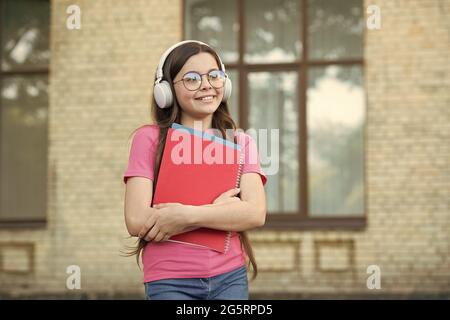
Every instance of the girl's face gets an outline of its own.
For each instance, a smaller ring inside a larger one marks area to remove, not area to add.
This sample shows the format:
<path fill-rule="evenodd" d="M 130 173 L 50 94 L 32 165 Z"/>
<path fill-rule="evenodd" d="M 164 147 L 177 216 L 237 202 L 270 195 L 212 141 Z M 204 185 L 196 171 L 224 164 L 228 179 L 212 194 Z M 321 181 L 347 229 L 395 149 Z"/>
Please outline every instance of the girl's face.
<path fill-rule="evenodd" d="M 190 117 L 198 119 L 211 115 L 216 111 L 222 100 L 223 94 L 223 87 L 216 89 L 209 83 L 207 73 L 213 69 L 220 70 L 220 69 L 214 57 L 209 53 L 205 52 L 201 52 L 190 57 L 179 72 L 174 78 L 173 82 L 178 82 L 174 84 L 177 100 L 183 112 Z M 202 80 L 201 85 L 196 91 L 191 91 L 187 89 L 181 80 L 186 73 L 191 71 L 194 71 L 202 75 Z M 201 100 L 201 97 L 212 96 L 212 99 Z"/>

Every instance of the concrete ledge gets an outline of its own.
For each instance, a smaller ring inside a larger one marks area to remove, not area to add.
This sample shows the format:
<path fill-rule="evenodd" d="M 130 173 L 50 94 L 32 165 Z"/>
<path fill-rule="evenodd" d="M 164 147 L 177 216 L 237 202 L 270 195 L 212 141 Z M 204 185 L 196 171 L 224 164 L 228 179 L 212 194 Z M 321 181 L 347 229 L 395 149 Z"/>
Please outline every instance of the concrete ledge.
<path fill-rule="evenodd" d="M 401 294 L 328 294 L 250 294 L 249 300 L 450 300 L 450 292 L 446 293 L 434 294 L 423 293 Z M 52 294 L 26 295 L 14 295 L 4 292 L 0 292 L 0 300 L 145 300 L 144 294 L 135 294 L 119 293 L 115 294 L 101 293 L 63 294 L 56 293 Z"/>

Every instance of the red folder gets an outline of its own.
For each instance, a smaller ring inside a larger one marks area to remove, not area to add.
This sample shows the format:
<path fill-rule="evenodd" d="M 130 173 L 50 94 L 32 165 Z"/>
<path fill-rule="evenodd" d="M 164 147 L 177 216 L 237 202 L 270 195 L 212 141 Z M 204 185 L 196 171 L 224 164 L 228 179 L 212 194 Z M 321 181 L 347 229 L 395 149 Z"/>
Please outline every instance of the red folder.
<path fill-rule="evenodd" d="M 168 130 L 165 146 L 162 158 L 153 200 L 153 205 L 161 203 L 176 202 L 188 205 L 199 206 L 212 203 L 219 195 L 228 190 L 239 187 L 243 156 L 240 145 L 210 134 L 174 123 Z M 228 249 L 233 232 L 204 228 L 194 230 L 173 236 L 167 241 L 179 242 L 206 247 L 220 252 L 225 253 Z"/>

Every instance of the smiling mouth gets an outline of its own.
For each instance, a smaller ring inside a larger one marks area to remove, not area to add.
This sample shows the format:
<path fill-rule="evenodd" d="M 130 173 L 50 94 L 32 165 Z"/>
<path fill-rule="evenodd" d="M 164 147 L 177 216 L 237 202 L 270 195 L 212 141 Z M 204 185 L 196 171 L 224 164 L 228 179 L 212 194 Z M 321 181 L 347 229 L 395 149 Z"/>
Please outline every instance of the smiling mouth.
<path fill-rule="evenodd" d="M 213 101 L 215 98 L 215 96 L 208 96 L 201 98 L 197 98 L 194 100 L 200 100 L 198 101 L 206 102 Z"/>

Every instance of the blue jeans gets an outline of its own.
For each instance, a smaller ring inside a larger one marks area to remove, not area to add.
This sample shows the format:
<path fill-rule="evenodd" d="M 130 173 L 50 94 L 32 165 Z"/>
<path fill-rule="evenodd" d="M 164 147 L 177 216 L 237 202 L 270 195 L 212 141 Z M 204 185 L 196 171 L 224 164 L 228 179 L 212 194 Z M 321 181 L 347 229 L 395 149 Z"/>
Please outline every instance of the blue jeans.
<path fill-rule="evenodd" d="M 246 266 L 245 265 L 228 272 L 207 278 L 190 278 L 168 279 L 163 279 L 144 283 L 146 299 L 149 300 L 248 300 L 248 282 Z"/>

